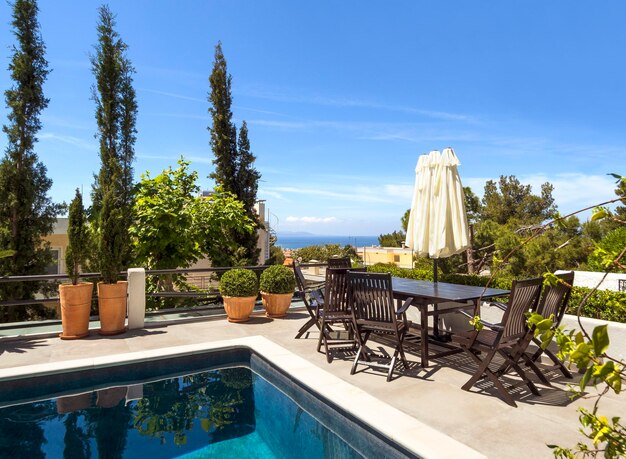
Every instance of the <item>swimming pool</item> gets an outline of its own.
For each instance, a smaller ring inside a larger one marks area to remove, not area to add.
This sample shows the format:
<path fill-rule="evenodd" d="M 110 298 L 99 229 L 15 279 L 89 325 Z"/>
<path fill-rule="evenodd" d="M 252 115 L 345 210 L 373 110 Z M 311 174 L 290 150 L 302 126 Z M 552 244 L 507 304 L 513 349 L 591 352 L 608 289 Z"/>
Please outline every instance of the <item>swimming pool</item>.
<path fill-rule="evenodd" d="M 236 347 L 211 352 L 169 357 L 133 364 L 84 369 L 67 373 L 47 374 L 25 380 L 0 382 L 0 457 L 151 457 L 181 457 L 191 459 L 209 457 L 302 458 L 330 457 L 345 458 L 368 457 L 384 458 L 417 457 L 414 453 L 361 422 L 345 410 L 301 386 L 288 375 L 248 348 Z"/>

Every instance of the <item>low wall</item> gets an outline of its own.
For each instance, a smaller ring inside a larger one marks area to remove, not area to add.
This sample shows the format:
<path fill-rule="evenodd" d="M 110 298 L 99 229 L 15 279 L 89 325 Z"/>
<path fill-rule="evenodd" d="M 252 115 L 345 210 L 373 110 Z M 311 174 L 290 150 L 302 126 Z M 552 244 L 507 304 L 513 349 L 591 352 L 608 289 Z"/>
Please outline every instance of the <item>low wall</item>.
<path fill-rule="evenodd" d="M 574 286 L 581 287 L 594 288 L 600 281 L 603 277 L 605 273 L 599 272 L 579 271 L 575 271 Z M 601 290 L 608 290 L 619 291 L 619 280 L 626 280 L 626 273 L 609 273 L 598 287 Z M 566 272 L 564 271 L 557 271 L 557 273 L 562 272 Z"/>

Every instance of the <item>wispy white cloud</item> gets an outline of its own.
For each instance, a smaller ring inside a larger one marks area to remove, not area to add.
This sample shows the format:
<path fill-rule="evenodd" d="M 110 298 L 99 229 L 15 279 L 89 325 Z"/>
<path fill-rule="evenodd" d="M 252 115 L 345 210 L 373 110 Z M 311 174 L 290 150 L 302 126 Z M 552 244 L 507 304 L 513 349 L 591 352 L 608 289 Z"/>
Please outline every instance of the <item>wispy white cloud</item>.
<path fill-rule="evenodd" d="M 43 132 L 37 137 L 41 140 L 45 140 L 67 144 L 75 147 L 87 150 L 93 151 L 97 150 L 97 141 L 88 141 L 82 138 L 77 137 L 68 135 L 59 134 L 51 132 Z"/>
<path fill-rule="evenodd" d="M 314 223 L 320 223 L 325 224 L 338 222 L 338 219 L 335 217 L 324 217 L 304 216 L 300 217 L 292 216 L 288 216 L 286 219 L 287 222 L 291 222 Z"/>
<path fill-rule="evenodd" d="M 316 198 L 332 198 L 355 202 L 368 202 L 372 203 L 376 202 L 380 203 L 389 202 L 389 199 L 377 195 L 368 190 L 364 187 L 359 190 L 355 189 L 344 192 L 332 191 L 319 188 L 313 188 L 295 187 L 284 186 L 280 187 L 276 187 L 266 188 L 266 190 L 287 194 L 296 194 L 307 195 Z M 365 193 L 359 191 L 367 190 Z"/>
<path fill-rule="evenodd" d="M 281 193 L 269 190 L 262 188 L 261 187 L 258 191 L 259 196 L 264 197 L 271 197 L 275 199 L 283 200 L 287 200 L 286 199 Z"/>
<path fill-rule="evenodd" d="M 92 124 L 87 123 L 68 118 L 50 115 L 42 115 L 42 121 L 45 126 L 51 125 L 57 127 L 63 128 L 67 128 L 77 130 L 89 130 L 93 128 Z M 93 124 L 95 125 L 95 121 Z"/>
<path fill-rule="evenodd" d="M 553 185 L 554 189 L 552 195 L 562 215 L 566 214 L 615 198 L 614 190 L 615 185 L 613 177 L 606 175 L 575 173 L 559 173 L 553 174 L 538 173 L 534 174 L 522 174 L 517 176 L 521 183 L 530 185 L 534 194 L 540 194 L 542 184 L 547 182 Z M 470 186 L 475 194 L 482 198 L 484 192 L 484 186 L 487 180 L 499 181 L 499 177 L 468 177 L 462 179 L 465 186 Z M 586 219 L 587 212 L 581 217 Z"/>
<path fill-rule="evenodd" d="M 411 200 L 413 192 L 413 186 L 408 184 L 388 184 L 384 185 L 384 189 L 387 195 L 389 196 L 403 198 L 409 200 Z"/>
<path fill-rule="evenodd" d="M 478 121 L 475 117 L 464 114 L 439 111 L 399 105 L 385 104 L 366 99 L 337 96 L 310 95 L 292 94 L 256 88 L 249 88 L 239 91 L 242 95 L 281 102 L 306 104 L 323 106 L 363 108 L 408 113 L 420 115 L 433 119 L 471 123 L 475 123 Z"/>
<path fill-rule="evenodd" d="M 171 118 L 182 119 L 188 119 L 201 120 L 205 121 L 210 122 L 211 119 L 209 115 L 202 115 L 190 113 L 182 113 L 160 112 L 153 113 L 145 113 L 148 115 L 159 117 Z"/>
<path fill-rule="evenodd" d="M 138 91 L 143 92 L 159 95 L 167 97 L 190 101 L 197 102 L 207 103 L 207 99 L 197 97 L 189 96 L 182 94 L 175 93 L 156 90 L 145 88 L 138 88 Z"/>

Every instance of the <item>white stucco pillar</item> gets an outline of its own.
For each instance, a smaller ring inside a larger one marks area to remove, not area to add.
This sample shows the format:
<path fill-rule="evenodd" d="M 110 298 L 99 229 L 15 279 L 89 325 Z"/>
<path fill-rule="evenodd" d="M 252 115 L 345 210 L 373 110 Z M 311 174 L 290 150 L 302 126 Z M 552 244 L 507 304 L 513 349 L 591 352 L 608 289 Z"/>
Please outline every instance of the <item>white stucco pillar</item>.
<path fill-rule="evenodd" d="M 128 329 L 139 329 L 144 327 L 145 315 L 146 292 L 145 281 L 145 268 L 129 268 L 127 272 L 128 288 Z"/>

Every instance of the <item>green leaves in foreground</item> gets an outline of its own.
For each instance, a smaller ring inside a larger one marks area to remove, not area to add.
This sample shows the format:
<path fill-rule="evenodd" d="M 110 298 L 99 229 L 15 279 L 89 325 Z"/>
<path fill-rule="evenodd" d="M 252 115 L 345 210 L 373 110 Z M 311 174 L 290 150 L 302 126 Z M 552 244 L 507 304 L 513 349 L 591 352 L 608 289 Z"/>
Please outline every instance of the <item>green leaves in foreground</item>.
<path fill-rule="evenodd" d="M 598 326 L 593 329 L 590 340 L 582 331 L 571 330 L 565 331 L 563 326 L 553 330 L 553 317 L 545 318 L 538 314 L 532 312 L 528 317 L 528 324 L 535 328 L 535 336 L 541 340 L 541 347 L 546 348 L 554 338 L 559 348 L 558 358 L 565 362 L 576 365 L 578 369 L 584 371 L 578 388 L 574 391 L 576 395 L 582 395 L 586 388 L 604 382 L 606 387 L 600 398 L 609 388 L 617 394 L 621 392 L 624 375 L 624 366 L 607 356 L 610 343 L 607 325 Z M 581 457 L 596 457 L 601 454 L 607 458 L 621 458 L 626 454 L 626 427 L 621 424 L 619 417 L 608 418 L 597 414 L 598 405 L 596 401 L 592 412 L 579 407 L 581 432 L 585 437 L 591 440 L 592 446 L 579 441 L 574 450 L 553 445 L 548 445 L 553 451 L 555 457 L 566 459 Z"/>

